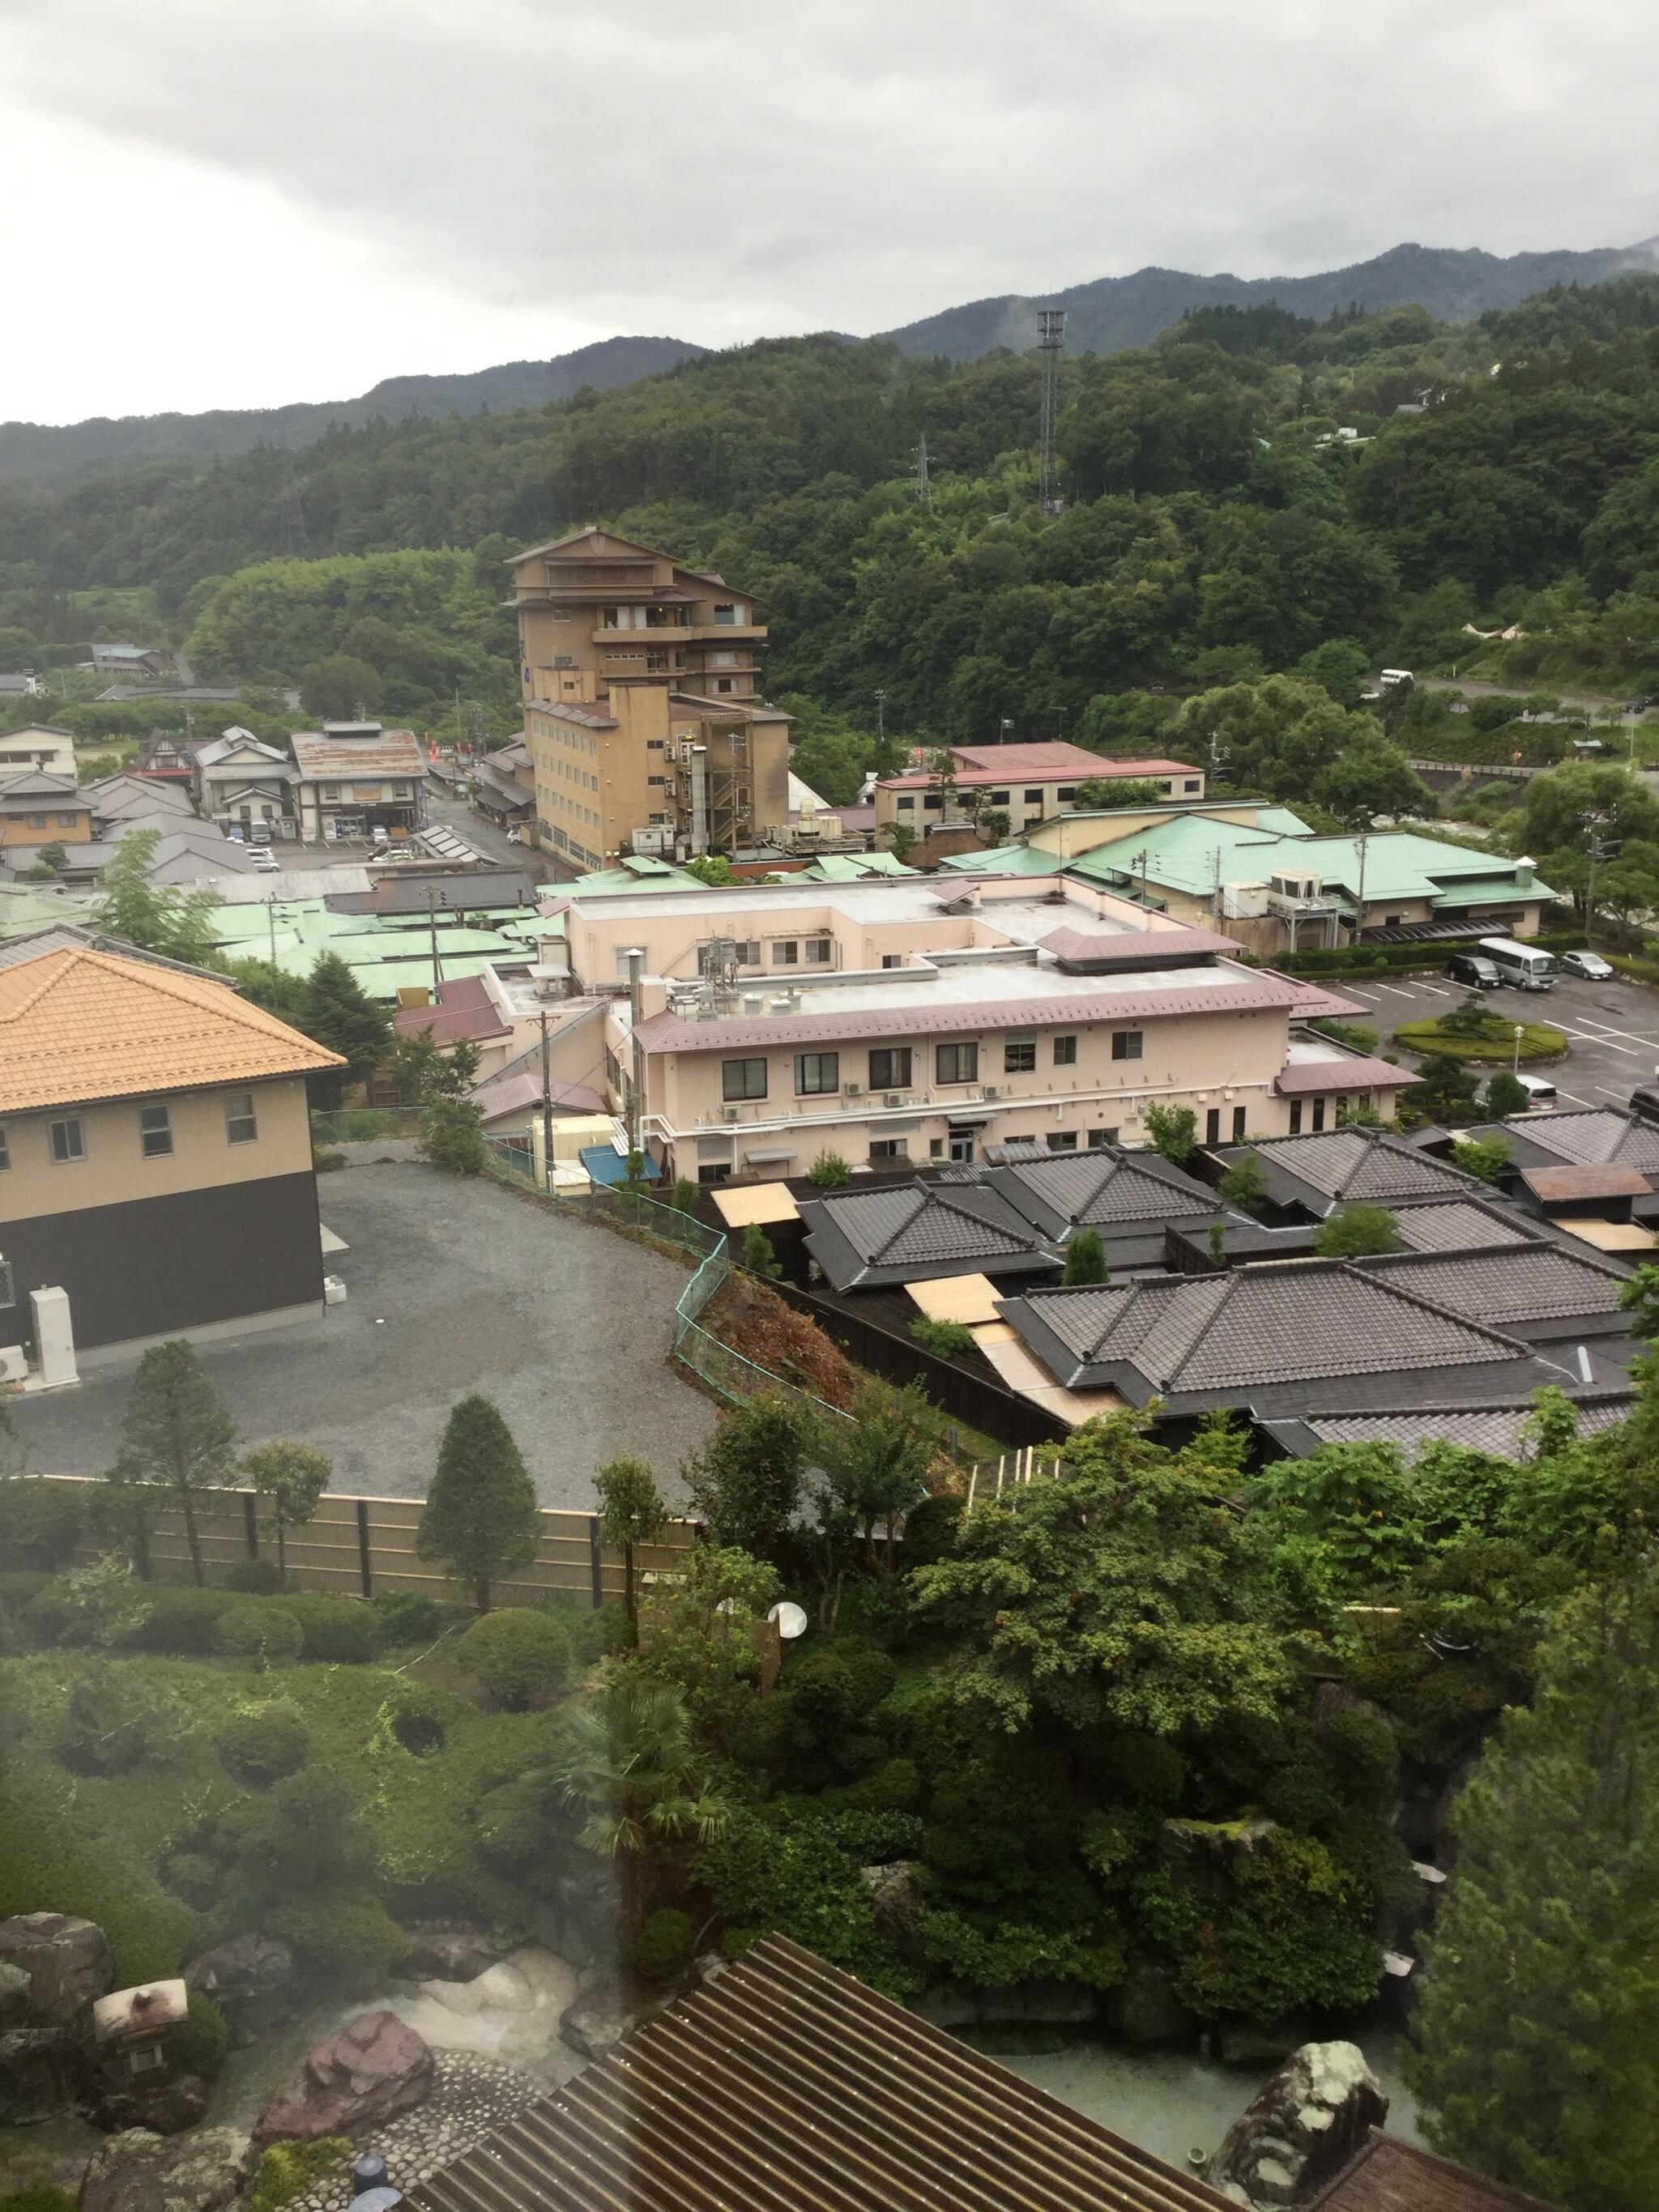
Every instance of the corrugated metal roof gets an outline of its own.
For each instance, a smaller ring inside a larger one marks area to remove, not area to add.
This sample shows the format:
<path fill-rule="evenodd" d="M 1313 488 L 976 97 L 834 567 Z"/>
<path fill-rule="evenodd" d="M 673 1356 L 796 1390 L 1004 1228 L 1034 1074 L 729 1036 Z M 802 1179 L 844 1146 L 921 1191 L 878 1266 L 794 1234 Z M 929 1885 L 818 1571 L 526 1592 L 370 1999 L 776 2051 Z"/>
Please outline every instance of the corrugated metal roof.
<path fill-rule="evenodd" d="M 784 1939 L 775 1936 L 627 2039 L 613 2054 L 497 2130 L 474 2151 L 408 2193 L 413 2212 L 1227 2212 L 1227 2200 Z"/>
<path fill-rule="evenodd" d="M 387 777 L 424 780 L 428 767 L 426 754 L 416 736 L 410 730 L 383 731 L 377 737 L 334 739 L 319 733 L 296 733 L 289 739 L 293 756 L 303 778 L 310 780 Z"/>

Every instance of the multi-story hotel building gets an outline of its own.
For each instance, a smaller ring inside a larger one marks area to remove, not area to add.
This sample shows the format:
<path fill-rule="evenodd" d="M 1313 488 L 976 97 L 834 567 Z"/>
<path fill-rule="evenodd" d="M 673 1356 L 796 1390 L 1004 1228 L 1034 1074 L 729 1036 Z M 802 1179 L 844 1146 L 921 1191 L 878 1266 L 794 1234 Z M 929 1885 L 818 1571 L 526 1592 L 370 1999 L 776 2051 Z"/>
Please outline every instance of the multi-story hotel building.
<path fill-rule="evenodd" d="M 576 874 L 600 868 L 631 852 L 687 855 L 738 850 L 769 834 L 787 836 L 788 719 L 757 697 L 758 656 L 767 635 L 750 599 L 713 573 L 689 569 L 657 550 L 593 527 L 515 556 L 514 572 L 526 737 L 534 773 L 536 842 Z"/>
<path fill-rule="evenodd" d="M 1409 1072 L 1345 1050 L 1303 1024 L 1362 1010 L 1331 992 L 1233 960 L 1229 939 L 1056 874 L 1054 878 L 907 878 L 656 894 L 576 894 L 556 915 L 563 945 L 543 941 L 544 963 L 568 965 L 571 990 L 608 999 L 605 1079 L 617 1117 L 667 1174 L 713 1182 L 734 1174 L 804 1172 L 826 1150 L 859 1167 L 973 1160 L 988 1143 L 1033 1139 L 1056 1151 L 1147 1142 L 1146 1110 L 1154 1103 L 1192 1109 L 1198 1141 L 1212 1145 L 1335 1127 L 1341 1111 L 1364 1103 L 1387 1117 Z"/>

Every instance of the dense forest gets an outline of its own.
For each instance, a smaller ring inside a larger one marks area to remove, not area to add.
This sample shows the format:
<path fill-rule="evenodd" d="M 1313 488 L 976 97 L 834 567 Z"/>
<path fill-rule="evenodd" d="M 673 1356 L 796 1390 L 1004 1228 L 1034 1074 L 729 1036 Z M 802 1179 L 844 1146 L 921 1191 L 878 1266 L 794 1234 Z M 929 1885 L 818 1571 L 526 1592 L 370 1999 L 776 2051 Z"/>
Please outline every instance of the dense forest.
<path fill-rule="evenodd" d="M 1024 737 L 1066 732 L 1103 746 L 1143 744 L 1188 694 L 1290 671 L 1318 683 L 1383 658 L 1427 669 L 1469 658 L 1465 624 L 1522 627 L 1504 670 L 1531 680 L 1659 687 L 1659 276 L 1560 289 L 1470 325 L 1439 325 L 1419 307 L 1310 321 L 1273 306 L 1198 309 L 1144 351 L 1065 361 L 1059 440 L 1063 507 L 1048 515 L 1036 501 L 1037 359 L 1001 351 L 963 368 L 830 337 L 754 344 L 540 410 L 332 430 L 307 450 L 92 468 L 66 480 L 0 486 L 0 659 L 67 660 L 78 647 L 69 592 L 143 585 L 204 675 L 291 679 L 318 656 L 344 652 L 378 672 L 386 707 L 415 714 L 461 689 L 510 714 L 514 684 L 503 559 L 518 546 L 597 516 L 744 580 L 771 624 L 770 688 L 802 703 L 808 728 L 872 725 L 880 690 L 890 727 L 970 739 L 1009 720 Z M 916 457 L 925 440 L 930 495 L 918 496 Z"/>

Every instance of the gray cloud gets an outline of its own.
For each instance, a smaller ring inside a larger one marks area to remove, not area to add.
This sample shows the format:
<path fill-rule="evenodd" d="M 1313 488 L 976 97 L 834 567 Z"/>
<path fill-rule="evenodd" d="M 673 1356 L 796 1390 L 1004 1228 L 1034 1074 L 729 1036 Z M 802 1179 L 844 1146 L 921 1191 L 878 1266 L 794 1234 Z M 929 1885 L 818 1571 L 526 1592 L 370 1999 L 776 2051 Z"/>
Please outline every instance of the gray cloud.
<path fill-rule="evenodd" d="M 188 155 L 205 173 L 259 181 L 306 219 L 491 310 L 541 309 L 597 329 L 668 331 L 714 343 L 810 327 L 874 330 L 988 293 L 1036 291 L 1151 263 L 1246 274 L 1292 273 L 1358 258 L 1405 238 L 1494 249 L 1627 243 L 1659 228 L 1651 192 L 1648 92 L 1659 57 L 1659 15 L 1621 0 L 1470 0 L 1455 10 L 1430 0 L 704 0 L 696 10 L 586 0 L 0 0 L 9 82 L 35 112 L 76 118 L 131 149 Z"/>

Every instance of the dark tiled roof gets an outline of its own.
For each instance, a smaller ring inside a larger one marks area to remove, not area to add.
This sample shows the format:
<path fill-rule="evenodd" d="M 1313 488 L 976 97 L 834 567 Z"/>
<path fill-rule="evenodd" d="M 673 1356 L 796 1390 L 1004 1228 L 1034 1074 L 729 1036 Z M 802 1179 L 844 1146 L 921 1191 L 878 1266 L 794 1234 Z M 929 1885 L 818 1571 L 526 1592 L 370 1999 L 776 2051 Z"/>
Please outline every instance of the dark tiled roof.
<path fill-rule="evenodd" d="M 1046 1235 L 1057 1233 L 1068 1224 L 1103 1226 L 1133 1223 L 1158 1223 L 1177 1218 L 1211 1217 L 1224 1210 L 1213 1193 L 1157 1158 L 1132 1158 L 1114 1149 L 1058 1155 L 1042 1148 L 993 1170 L 987 1183 Z"/>
<path fill-rule="evenodd" d="M 1110 1386 L 1120 1370 L 1158 1395 L 1254 1389 L 1265 1384 L 1478 1364 L 1516 1358 L 1525 1347 L 1345 1262 L 1294 1261 L 1243 1268 L 1215 1276 L 1152 1278 L 1119 1287 L 1036 1289 L 999 1308 L 1060 1380 L 1072 1387 Z"/>
<path fill-rule="evenodd" d="M 808 1249 L 838 1290 L 969 1272 L 1035 1272 L 1056 1264 L 1056 1256 L 1005 1200 L 984 1187 L 908 1183 L 800 1201 Z"/>
<path fill-rule="evenodd" d="M 1468 1251 L 1503 1244 L 1521 1244 L 1534 1241 L 1535 1231 L 1501 1204 L 1460 1197 L 1401 1205 L 1395 1212 L 1396 1231 L 1405 1247 L 1412 1252 Z"/>
<path fill-rule="evenodd" d="M 500 2128 L 475 2149 L 408 2193 L 413 2212 L 1230 2212 L 1226 2200 L 783 1938 L 770 1937 L 556 2092 Z"/>
<path fill-rule="evenodd" d="M 1659 1170 L 1659 1129 L 1619 1109 L 1605 1108 L 1574 1111 L 1564 1109 L 1510 1119 L 1497 1126 L 1498 1132 L 1516 1140 L 1517 1160 L 1528 1158 L 1530 1146 L 1547 1156 L 1573 1164 L 1619 1164 L 1652 1171 Z"/>
<path fill-rule="evenodd" d="M 1375 2130 L 1368 2141 L 1323 2191 L 1308 2203 L 1304 2212 L 1553 2212 L 1544 2203 L 1438 2157 L 1425 2149 Z"/>
<path fill-rule="evenodd" d="M 1380 1202 L 1456 1193 L 1478 1194 L 1476 1179 L 1407 1145 L 1388 1133 L 1364 1128 L 1346 1128 L 1258 1141 L 1248 1146 L 1221 1148 L 1214 1156 L 1229 1164 L 1252 1152 L 1267 1174 L 1273 1194 L 1297 1197 L 1308 1194 L 1331 1202 L 1358 1200 Z"/>
<path fill-rule="evenodd" d="M 1431 1409 L 1407 1413 L 1311 1416 L 1304 1423 L 1273 1425 L 1304 1428 L 1315 1443 L 1382 1443 L 1394 1444 L 1409 1462 L 1430 1444 L 1443 1442 L 1514 1461 L 1529 1456 L 1530 1446 L 1524 1427 L 1534 1411 L 1528 1401 L 1508 1406 Z M 1622 1395 L 1583 1404 L 1577 1407 L 1578 1434 L 1595 1435 L 1627 1418 L 1635 1402 L 1632 1397 Z"/>
<path fill-rule="evenodd" d="M 1625 1276 L 1604 1263 L 1542 1240 L 1512 1243 L 1495 1252 L 1453 1251 L 1384 1256 L 1357 1263 L 1392 1286 L 1406 1289 L 1470 1321 L 1486 1321 L 1500 1328 L 1523 1322 L 1616 1312 Z"/>

